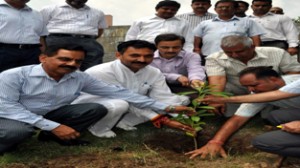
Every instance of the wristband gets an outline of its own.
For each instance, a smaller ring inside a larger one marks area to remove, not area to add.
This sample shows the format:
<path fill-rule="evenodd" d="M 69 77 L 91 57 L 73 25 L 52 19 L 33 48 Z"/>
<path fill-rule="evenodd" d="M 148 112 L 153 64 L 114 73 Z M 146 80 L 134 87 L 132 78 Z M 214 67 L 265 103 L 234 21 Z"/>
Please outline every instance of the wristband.
<path fill-rule="evenodd" d="M 152 119 L 151 120 L 154 126 L 158 128 L 161 128 L 161 125 L 167 120 L 169 119 L 164 115 L 159 115 L 157 116 Z"/>
<path fill-rule="evenodd" d="M 217 144 L 223 146 L 224 142 L 215 140 L 211 140 L 207 143 L 210 144 Z"/>

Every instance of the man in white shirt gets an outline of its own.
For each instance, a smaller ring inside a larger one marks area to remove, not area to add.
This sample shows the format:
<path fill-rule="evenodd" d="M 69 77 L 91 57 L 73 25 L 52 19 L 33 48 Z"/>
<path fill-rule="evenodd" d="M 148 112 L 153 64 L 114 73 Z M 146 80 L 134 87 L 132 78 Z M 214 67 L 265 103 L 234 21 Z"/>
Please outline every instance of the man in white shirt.
<path fill-rule="evenodd" d="M 199 149 L 187 153 L 193 158 L 199 155 L 203 158 L 210 156 L 220 155 L 225 158 L 227 155 L 223 147 L 224 144 L 229 138 L 233 134 L 264 107 L 271 105 L 279 107 L 281 109 L 270 112 L 267 119 L 275 126 L 282 124 L 283 130 L 273 131 L 256 137 L 253 142 L 254 146 L 265 151 L 285 156 L 289 156 L 300 157 L 300 116 L 299 111 L 300 107 L 299 100 L 300 102 L 299 91 L 300 75 L 286 75 L 281 77 L 279 74 L 270 67 L 260 66 L 262 67 L 250 67 L 240 72 L 239 75 L 241 85 L 245 86 L 250 92 L 257 93 L 253 95 L 237 96 L 226 98 L 216 98 L 218 97 L 204 99 L 203 101 L 224 102 L 239 102 L 237 103 L 248 102 L 242 104 L 240 108 L 236 111 L 235 115 L 228 120 L 208 143 Z M 253 102 L 263 102 L 261 103 L 251 103 Z"/>
<path fill-rule="evenodd" d="M 84 47 L 87 52 L 85 59 L 80 68 L 81 72 L 92 66 L 102 63 L 102 60 L 104 53 L 102 45 L 97 42 L 96 39 L 102 37 L 103 29 L 107 27 L 104 14 L 103 12 L 97 9 L 90 7 L 84 4 L 89 0 L 66 0 L 66 3 L 59 5 L 55 5 L 46 7 L 41 10 L 44 20 L 50 33 L 46 40 L 47 44 L 54 44 L 61 41 L 70 42 L 75 42 L 79 44 Z"/>
<path fill-rule="evenodd" d="M 265 28 L 266 33 L 261 36 L 261 42 L 262 40 L 261 46 L 269 46 L 278 47 L 286 50 L 291 54 L 289 55 L 293 55 L 297 54 L 298 50 L 297 45 L 298 47 L 298 37 L 299 33 L 297 28 L 289 17 L 282 15 L 274 14 L 270 12 L 269 11 L 272 6 L 272 0 L 253 0 L 251 8 L 253 9 L 253 15 L 250 15 L 249 18 L 252 19 L 258 23 Z"/>
<path fill-rule="evenodd" d="M 154 43 L 154 40 L 157 35 L 167 33 L 174 33 L 182 36 L 186 38 L 187 43 L 185 44 L 184 49 L 192 51 L 192 38 L 189 33 L 189 24 L 185 20 L 175 17 L 176 14 L 180 7 L 179 3 L 175 1 L 163 0 L 158 3 L 155 8 L 156 10 L 156 15 L 140 19 L 134 22 L 129 29 L 126 35 L 125 39 L 126 41 L 139 39 L 140 40 L 145 40 Z"/>
<path fill-rule="evenodd" d="M 131 41 L 124 42 L 118 45 L 117 60 L 92 67 L 85 71 L 85 72 L 94 77 L 110 84 L 120 85 L 136 93 L 141 94 L 168 104 L 185 105 L 189 103 L 188 97 L 172 94 L 166 83 L 164 76 L 158 69 L 148 65 L 152 62 L 154 55 L 155 45 L 146 41 L 138 40 L 129 40 Z M 151 120 L 155 122 L 164 119 L 165 122 L 160 123 L 172 127 L 177 128 L 191 130 L 188 126 L 183 125 L 164 116 L 165 113 L 158 112 L 151 109 L 143 109 L 137 108 L 126 102 L 121 100 L 114 100 L 88 94 L 84 94 L 72 103 L 85 103 L 90 102 L 102 104 L 108 109 L 108 114 L 88 130 L 94 135 L 98 137 L 114 137 L 117 135 L 110 129 L 115 126 L 127 130 L 135 130 L 135 125 Z"/>

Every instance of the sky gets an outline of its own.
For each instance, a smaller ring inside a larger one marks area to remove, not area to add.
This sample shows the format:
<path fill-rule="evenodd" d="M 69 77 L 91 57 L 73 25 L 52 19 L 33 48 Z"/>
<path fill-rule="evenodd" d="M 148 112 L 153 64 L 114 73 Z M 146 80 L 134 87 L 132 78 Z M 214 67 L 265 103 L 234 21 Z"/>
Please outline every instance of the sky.
<path fill-rule="evenodd" d="M 102 10 L 105 14 L 109 14 L 113 16 L 113 25 L 131 25 L 133 21 L 143 17 L 151 16 L 151 15 L 155 14 L 155 7 L 157 3 L 162 0 L 88 0 L 87 5 Z M 273 6 L 279 6 L 283 8 L 286 15 L 292 18 L 297 18 L 300 14 L 299 8 L 300 4 L 300 0 L 273 0 Z M 31 7 L 37 10 L 39 10 L 45 6 L 50 5 L 56 4 L 65 2 L 62 0 L 32 0 L 27 4 Z M 191 0 L 176 0 L 181 4 L 181 8 L 179 10 L 177 14 L 189 12 L 191 11 Z M 250 7 L 246 14 L 251 14 L 252 11 Z M 213 6 L 208 11 L 214 13 L 214 12 Z M 217 0 L 211 0 L 213 5 L 214 5 Z M 244 0 L 251 4 L 252 0 Z"/>

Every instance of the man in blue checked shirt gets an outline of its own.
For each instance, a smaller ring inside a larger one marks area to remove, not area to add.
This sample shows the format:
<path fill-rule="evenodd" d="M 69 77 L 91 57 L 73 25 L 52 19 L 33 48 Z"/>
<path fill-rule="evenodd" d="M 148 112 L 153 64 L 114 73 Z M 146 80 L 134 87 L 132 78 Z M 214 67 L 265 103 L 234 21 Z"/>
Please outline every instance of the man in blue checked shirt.
<path fill-rule="evenodd" d="M 80 67 L 85 55 L 85 50 L 79 45 L 68 43 L 59 43 L 48 46 L 44 53 L 40 57 L 41 64 L 21 67 L 5 71 L 0 74 L 0 154 L 6 152 L 34 134 L 36 128 L 42 130 L 37 138 L 41 141 L 45 141 L 52 140 L 62 145 L 68 146 L 81 145 L 88 145 L 87 141 L 77 140 L 81 132 L 100 119 L 107 113 L 107 109 L 101 105 L 92 103 L 69 105 L 73 100 L 79 96 L 81 91 L 101 96 L 123 99 L 140 108 L 149 107 L 156 110 L 163 110 L 167 112 L 178 112 L 183 111 L 194 112 L 190 108 L 183 106 L 170 106 L 156 101 L 147 97 L 136 94 L 124 88 L 107 84 L 95 79 L 87 74 L 76 70 Z"/>

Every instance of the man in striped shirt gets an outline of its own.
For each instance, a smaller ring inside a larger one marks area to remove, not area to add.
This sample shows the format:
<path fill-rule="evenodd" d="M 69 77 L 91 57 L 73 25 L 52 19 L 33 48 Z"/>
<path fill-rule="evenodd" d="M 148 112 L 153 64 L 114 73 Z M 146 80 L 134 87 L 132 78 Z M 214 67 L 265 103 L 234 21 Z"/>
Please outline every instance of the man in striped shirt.
<path fill-rule="evenodd" d="M 44 38 L 42 36 L 48 35 L 48 32 L 44 23 L 42 17 L 39 12 L 34 10 L 25 4 L 31 0 L 0 0 L 0 60 L 0 72 L 12 68 L 27 65 L 34 64 L 38 64 L 39 62 L 38 58 L 44 48 L 45 44 Z"/>
<path fill-rule="evenodd" d="M 95 65 L 102 63 L 104 53 L 102 45 L 97 42 L 96 39 L 101 37 L 103 30 L 107 27 L 105 19 L 104 13 L 98 9 L 92 8 L 84 4 L 89 0 L 66 0 L 65 4 L 59 5 L 55 5 L 46 7 L 41 10 L 44 20 L 50 33 L 46 40 L 47 44 L 54 44 L 61 41 L 70 42 L 74 42 L 74 41 L 84 47 L 87 52 L 85 59 L 80 68 L 83 71 L 88 68 Z"/>
<path fill-rule="evenodd" d="M 177 15 L 178 18 L 185 19 L 189 24 L 190 31 L 188 32 L 192 32 L 197 25 L 202 21 L 211 19 L 217 16 L 218 15 L 208 12 L 208 10 L 211 6 L 211 1 L 209 0 L 192 0 L 192 2 L 191 6 L 193 10 L 193 12 L 190 12 Z"/>

